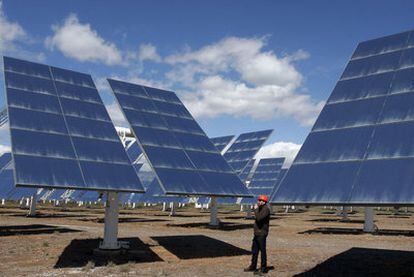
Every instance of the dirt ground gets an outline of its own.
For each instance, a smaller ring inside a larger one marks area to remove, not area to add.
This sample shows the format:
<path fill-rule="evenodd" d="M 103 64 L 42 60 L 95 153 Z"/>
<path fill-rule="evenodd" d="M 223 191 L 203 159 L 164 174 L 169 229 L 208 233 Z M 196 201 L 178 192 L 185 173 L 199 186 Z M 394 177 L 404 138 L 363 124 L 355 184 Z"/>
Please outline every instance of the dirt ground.
<path fill-rule="evenodd" d="M 35 218 L 26 217 L 27 211 L 10 205 L 0 208 L 0 276 L 253 276 L 253 273 L 244 273 L 243 268 L 249 266 L 253 221 L 244 218 L 245 214 L 239 211 L 237 206 L 219 208 L 219 216 L 223 224 L 220 229 L 208 229 L 209 213 L 192 207 L 181 208 L 174 217 L 168 216 L 168 212 L 161 212 L 161 206 L 143 207 L 135 209 L 124 209 L 120 211 L 119 238 L 130 243 L 130 248 L 128 252 L 113 256 L 103 255 L 94 252 L 103 234 L 103 224 L 104 210 L 100 208 L 59 207 L 45 206 L 38 207 L 39 216 Z M 411 210 L 397 212 L 384 209 L 377 211 L 375 218 L 379 231 L 374 234 L 366 234 L 362 232 L 363 212 L 362 208 L 349 215 L 349 221 L 343 223 L 334 211 L 318 208 L 296 210 L 296 212 L 284 213 L 281 208 L 273 208 L 276 212 L 272 217 L 270 234 L 267 241 L 268 257 L 268 265 L 275 268 L 269 271 L 268 276 L 414 276 L 414 216 Z"/>

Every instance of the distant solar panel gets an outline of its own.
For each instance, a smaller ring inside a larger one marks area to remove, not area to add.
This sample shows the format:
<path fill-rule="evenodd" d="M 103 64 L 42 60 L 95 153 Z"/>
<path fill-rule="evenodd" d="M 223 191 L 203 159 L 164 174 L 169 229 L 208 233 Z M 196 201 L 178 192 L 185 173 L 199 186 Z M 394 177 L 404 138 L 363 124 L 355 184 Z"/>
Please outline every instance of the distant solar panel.
<path fill-rule="evenodd" d="M 238 174 L 240 174 L 249 162 L 253 158 L 269 137 L 273 130 L 264 130 L 264 131 L 245 133 L 240 135 L 236 140 L 224 154 L 224 157 L 229 164 L 234 170 Z"/>
<path fill-rule="evenodd" d="M 139 200 L 139 202 L 144 203 L 168 203 L 172 202 L 179 203 L 188 203 L 188 199 L 187 197 L 177 196 L 165 195 L 165 194 L 160 185 L 160 184 L 156 178 L 151 182 L 151 183 L 146 191 Z"/>
<path fill-rule="evenodd" d="M 251 172 L 253 168 L 255 161 L 255 159 L 251 159 L 243 170 L 239 175 L 239 177 L 242 181 L 242 182 L 246 183 L 246 181 L 250 181 L 249 178 L 252 172 Z"/>
<path fill-rule="evenodd" d="M 234 136 L 235 135 L 228 135 L 230 136 L 226 136 L 210 138 L 211 143 L 212 142 L 219 152 L 222 152 L 226 146 L 228 146 L 231 141 L 233 140 Z"/>
<path fill-rule="evenodd" d="M 10 163 L 12 158 L 10 152 L 5 152 L 7 153 L 3 153 L 0 157 L 0 169 L 3 169 L 6 165 Z"/>
<path fill-rule="evenodd" d="M 142 192 L 143 188 L 128 158 L 90 75 L 12 58 L 4 57 L 4 65 L 7 101 L 11 135 L 12 151 L 17 186 L 64 188 Z"/>
<path fill-rule="evenodd" d="M 140 156 L 142 153 L 142 152 L 137 142 L 135 141 L 128 146 L 126 150 L 127 154 L 131 161 L 131 162 L 135 162 Z"/>
<path fill-rule="evenodd" d="M 271 188 L 273 189 L 276 183 L 280 173 L 282 166 L 284 162 L 285 158 L 269 158 L 265 159 L 261 159 L 255 171 L 249 184 L 249 188 Z"/>
<path fill-rule="evenodd" d="M 359 43 L 354 53 L 291 167 L 273 197 L 272 203 L 340 204 L 414 204 L 414 143 L 412 138 L 414 133 L 414 33 L 410 31 Z"/>
<path fill-rule="evenodd" d="M 188 111 L 176 95 L 172 92 L 114 80 L 108 79 L 117 100 L 136 137 L 141 148 L 157 176 L 164 191 L 168 194 L 203 195 L 230 196 L 249 196 L 248 191 Z"/>

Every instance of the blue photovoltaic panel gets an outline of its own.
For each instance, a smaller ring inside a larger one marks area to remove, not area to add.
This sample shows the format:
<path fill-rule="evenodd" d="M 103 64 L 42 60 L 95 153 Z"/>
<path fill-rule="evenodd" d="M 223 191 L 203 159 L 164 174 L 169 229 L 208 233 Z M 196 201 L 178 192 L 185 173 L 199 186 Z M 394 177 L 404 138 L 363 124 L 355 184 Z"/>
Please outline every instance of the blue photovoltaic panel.
<path fill-rule="evenodd" d="M 126 150 L 127 154 L 131 161 L 131 162 L 135 162 L 140 156 L 142 153 L 142 152 L 137 142 L 135 141 L 128 146 Z"/>
<path fill-rule="evenodd" d="M 172 92 L 114 80 L 108 79 L 117 100 L 136 137 L 139 144 L 156 175 L 165 193 L 169 194 L 235 196 L 249 196 L 248 191 L 188 111 L 176 95 Z"/>
<path fill-rule="evenodd" d="M 251 180 L 249 184 L 249 188 L 271 188 L 273 189 L 279 177 L 280 172 L 285 159 L 286 158 L 269 158 L 267 159 L 261 159 L 258 164 L 253 175 Z"/>
<path fill-rule="evenodd" d="M 5 152 L 7 153 L 3 153 L 0 157 L 0 169 L 2 169 L 8 164 L 11 162 L 11 153 L 9 152 Z"/>
<path fill-rule="evenodd" d="M 255 161 L 255 159 L 251 159 L 243 170 L 239 175 L 239 178 L 243 181 L 241 182 L 247 183 L 245 182 L 250 181 L 249 178 L 252 172 L 251 172 L 253 168 Z"/>
<path fill-rule="evenodd" d="M 265 195 L 270 196 L 274 188 L 249 188 L 249 190 L 254 196 L 254 198 L 242 198 L 240 202 L 240 204 L 251 205 L 253 205 L 257 203 L 257 199 L 259 196 L 260 195 Z"/>
<path fill-rule="evenodd" d="M 272 197 L 272 203 L 345 204 L 377 204 L 382 205 L 404 204 L 409 205 L 414 204 L 414 174 L 412 170 L 414 163 L 414 143 L 412 139 L 414 131 L 414 32 L 410 31 L 360 43 L 354 53 L 296 158 L 293 164 Z"/>
<path fill-rule="evenodd" d="M 227 145 L 233 140 L 234 136 L 235 135 L 228 135 L 230 136 L 226 136 L 210 138 L 211 143 L 212 142 L 219 152 L 222 152 Z"/>
<path fill-rule="evenodd" d="M 189 199 L 190 198 L 180 196 L 176 196 L 166 195 L 165 194 L 158 181 L 155 177 L 152 182 L 150 184 L 145 193 L 140 197 L 138 202 L 145 203 L 168 203 L 172 202 L 179 203 L 188 203 Z"/>
<path fill-rule="evenodd" d="M 143 188 L 123 148 L 118 136 L 90 75 L 12 58 L 4 57 L 4 63 L 7 103 L 10 126 L 12 150 L 16 178 L 15 185 L 20 186 L 57 188 L 71 188 L 101 190 L 130 191 L 142 192 Z"/>
<path fill-rule="evenodd" d="M 224 154 L 223 156 L 236 173 L 240 174 L 249 162 L 253 158 L 269 137 L 273 130 L 265 130 L 263 131 L 253 132 L 241 134 Z"/>

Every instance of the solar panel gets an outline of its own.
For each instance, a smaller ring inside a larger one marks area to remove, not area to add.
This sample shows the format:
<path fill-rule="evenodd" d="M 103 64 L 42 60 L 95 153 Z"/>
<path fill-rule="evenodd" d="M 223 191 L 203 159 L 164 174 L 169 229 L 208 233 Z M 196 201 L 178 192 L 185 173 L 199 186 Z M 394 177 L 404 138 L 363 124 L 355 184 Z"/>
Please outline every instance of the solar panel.
<path fill-rule="evenodd" d="M 283 164 L 285 159 L 286 158 L 270 158 L 266 159 L 262 159 L 260 160 L 256 169 L 249 184 L 249 188 L 271 188 L 273 189 L 277 180 Z"/>
<path fill-rule="evenodd" d="M 11 153 L 9 152 L 5 152 L 7 153 L 3 153 L 0 157 L 0 169 L 3 169 L 6 165 L 10 163 L 12 158 L 11 157 Z"/>
<path fill-rule="evenodd" d="M 16 178 L 15 185 L 20 186 L 59 188 L 68 188 L 123 191 L 143 191 L 142 186 L 128 158 L 90 75 L 12 58 L 4 57 L 4 62 L 7 102 L 10 126 L 12 150 Z"/>
<path fill-rule="evenodd" d="M 142 153 L 142 152 L 137 142 L 136 141 L 132 143 L 127 147 L 126 152 L 131 161 L 131 162 L 135 162 L 140 156 Z"/>
<path fill-rule="evenodd" d="M 255 156 L 258 151 L 271 134 L 273 130 L 265 130 L 263 131 L 253 132 L 241 134 L 225 153 L 223 155 L 226 160 L 236 173 L 240 174 L 247 165 L 251 159 Z"/>
<path fill-rule="evenodd" d="M 272 202 L 277 203 L 340 204 L 414 204 L 414 175 L 412 170 L 414 163 L 414 144 L 412 140 L 414 132 L 414 33 L 410 31 L 360 43 L 354 53 L 291 167 L 272 198 Z"/>
<path fill-rule="evenodd" d="M 239 177 L 245 184 L 248 181 L 250 181 L 249 178 L 250 175 L 254 165 L 255 161 L 255 159 L 251 159 L 241 173 L 240 172 Z"/>
<path fill-rule="evenodd" d="M 225 148 L 225 147 L 229 145 L 229 143 L 233 140 L 234 136 L 235 135 L 228 135 L 230 136 L 225 136 L 210 138 L 211 143 L 212 142 L 219 152 L 222 152 Z"/>
<path fill-rule="evenodd" d="M 154 178 L 144 194 L 143 193 L 141 198 L 140 196 L 139 202 L 144 203 L 151 203 L 155 204 L 160 203 L 168 203 L 172 202 L 179 203 L 188 203 L 188 200 L 189 201 L 187 197 L 177 196 L 165 195 L 165 194 L 160 184 L 156 178 Z"/>
<path fill-rule="evenodd" d="M 108 80 L 115 96 L 139 144 L 156 175 L 164 191 L 168 194 L 203 195 L 230 196 L 249 196 L 248 191 L 188 111 L 176 95 L 172 92 L 109 79 Z"/>

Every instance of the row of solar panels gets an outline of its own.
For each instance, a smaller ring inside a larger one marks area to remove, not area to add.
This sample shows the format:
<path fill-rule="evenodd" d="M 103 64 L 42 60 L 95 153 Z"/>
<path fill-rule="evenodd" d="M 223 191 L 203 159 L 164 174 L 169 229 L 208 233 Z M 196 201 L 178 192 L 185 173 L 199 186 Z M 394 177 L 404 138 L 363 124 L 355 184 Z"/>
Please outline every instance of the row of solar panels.
<path fill-rule="evenodd" d="M 16 186 L 62 189 L 78 189 L 143 193 L 144 189 L 123 147 L 90 75 L 36 63 L 4 57 L 4 68 L 7 104 Z M 128 148 L 130 154 L 142 152 L 151 167 L 162 190 L 165 194 L 184 195 L 251 196 L 236 174 L 242 171 L 249 161 L 246 157 L 256 153 L 272 131 L 245 134 L 235 141 L 225 155 L 225 160 L 176 95 L 172 92 L 109 79 L 108 80 L 116 99 L 135 136 L 137 144 Z"/>
<path fill-rule="evenodd" d="M 71 190 L 57 189 L 51 190 L 31 188 L 18 188 L 14 187 L 13 176 L 11 165 L 11 153 L 5 153 L 0 158 L 0 199 L 15 200 L 20 200 L 23 198 L 31 197 L 34 193 L 37 193 L 37 199 L 42 200 L 68 200 L 89 202 L 104 201 L 105 195 L 95 191 L 77 190 Z M 265 194 L 270 195 L 272 191 L 283 174 L 282 166 L 285 158 L 276 158 L 274 159 L 264 159 L 260 160 L 256 168 L 250 173 L 251 177 L 248 182 L 248 189 L 256 196 L 259 194 Z M 190 198 L 175 196 L 165 196 L 154 175 L 151 182 L 151 177 L 141 176 L 144 181 L 143 183 L 146 189 L 146 193 L 142 194 L 128 193 L 121 193 L 119 199 L 120 203 L 135 203 L 139 202 L 148 203 L 177 202 L 175 203 L 187 203 Z M 247 204 L 255 202 L 255 199 L 243 198 L 241 204 Z M 140 176 L 139 170 L 142 164 L 136 164 L 136 170 Z M 229 203 L 235 203 L 235 201 L 230 201 Z"/>

